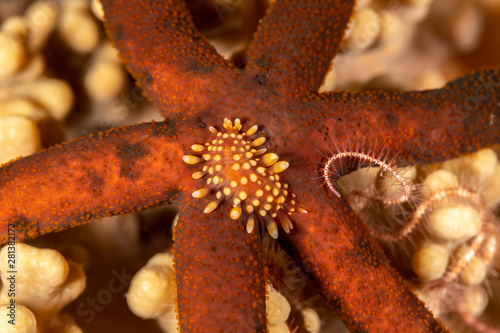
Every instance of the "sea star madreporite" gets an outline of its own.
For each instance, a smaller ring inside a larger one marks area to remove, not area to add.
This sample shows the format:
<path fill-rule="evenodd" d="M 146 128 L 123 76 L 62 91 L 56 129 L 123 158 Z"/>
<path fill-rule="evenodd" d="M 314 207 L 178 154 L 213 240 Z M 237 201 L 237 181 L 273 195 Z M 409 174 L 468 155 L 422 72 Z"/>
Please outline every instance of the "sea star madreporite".
<path fill-rule="evenodd" d="M 416 298 L 391 267 L 377 244 L 343 198 L 333 198 L 314 181 L 321 157 L 316 150 L 322 150 L 330 141 L 356 137 L 368 142 L 377 140 L 399 154 L 401 164 L 436 161 L 479 149 L 500 141 L 499 116 L 500 74 L 499 70 L 485 70 L 454 81 L 442 89 L 416 93 L 316 93 L 336 52 L 353 6 L 353 1 L 276 1 L 263 21 L 248 52 L 248 64 L 243 68 L 238 68 L 218 55 L 194 27 L 183 1 L 171 0 L 150 4 L 145 1 L 104 1 L 108 32 L 134 76 L 167 119 L 163 122 L 137 125 L 79 139 L 6 165 L 0 170 L 2 235 L 7 235 L 7 224 L 15 224 L 18 237 L 32 236 L 85 222 L 93 218 L 142 210 L 172 202 L 181 203 L 181 213 L 177 227 L 175 247 L 180 324 L 183 331 L 265 331 L 265 277 L 261 251 L 261 227 L 258 223 L 252 235 L 245 232 L 247 210 L 241 220 L 228 218 L 232 207 L 221 199 L 221 207 L 209 214 L 202 214 L 208 201 L 192 198 L 191 194 L 204 185 L 190 178 L 196 168 L 186 167 L 182 159 L 192 145 L 215 140 L 207 127 L 213 126 L 220 130 L 224 119 L 241 119 L 245 132 L 256 123 L 261 130 L 259 134 L 267 139 L 266 147 L 291 165 L 279 179 L 289 184 L 299 203 L 309 212 L 292 214 L 294 229 L 279 238 L 300 262 L 327 301 L 352 331 L 390 331 L 396 327 L 400 330 L 437 331 L 444 330 Z M 231 166 L 224 158 L 220 168 L 236 182 L 242 173 L 228 171 Z M 419 149 L 424 142 L 426 150 Z"/>

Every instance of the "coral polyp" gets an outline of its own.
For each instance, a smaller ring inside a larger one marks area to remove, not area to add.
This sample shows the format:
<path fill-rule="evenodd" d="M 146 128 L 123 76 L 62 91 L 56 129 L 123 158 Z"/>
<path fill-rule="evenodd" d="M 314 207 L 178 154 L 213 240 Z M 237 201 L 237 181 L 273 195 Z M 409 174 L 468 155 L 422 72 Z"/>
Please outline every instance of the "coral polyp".
<path fill-rule="evenodd" d="M 206 186 L 193 192 L 192 197 L 201 198 L 214 193 L 215 199 L 207 204 L 204 210 L 206 214 L 213 212 L 224 200 L 233 206 L 229 215 L 231 219 L 239 219 L 243 214 L 247 215 L 246 229 L 249 234 L 253 232 L 256 220 L 263 219 L 270 235 L 274 238 L 278 237 L 277 219 L 287 234 L 294 227 L 288 216 L 297 211 L 305 213 L 307 211 L 297 205 L 296 195 L 290 192 L 288 184 L 281 182 L 278 174 L 286 170 L 290 164 L 286 161 L 279 161 L 279 156 L 274 153 L 267 153 L 267 148 L 260 147 L 267 141 L 265 137 L 252 138 L 258 130 L 258 125 L 251 126 L 246 132 L 241 132 L 242 126 L 240 119 L 236 118 L 234 122 L 226 118 L 223 124 L 225 131 L 219 131 L 213 127 L 209 127 L 210 132 L 216 135 L 214 139 L 204 144 L 194 144 L 190 148 L 199 155 L 183 155 L 183 161 L 188 164 L 203 164 L 201 171 L 194 172 L 191 178 L 196 179 L 206 178 Z"/>

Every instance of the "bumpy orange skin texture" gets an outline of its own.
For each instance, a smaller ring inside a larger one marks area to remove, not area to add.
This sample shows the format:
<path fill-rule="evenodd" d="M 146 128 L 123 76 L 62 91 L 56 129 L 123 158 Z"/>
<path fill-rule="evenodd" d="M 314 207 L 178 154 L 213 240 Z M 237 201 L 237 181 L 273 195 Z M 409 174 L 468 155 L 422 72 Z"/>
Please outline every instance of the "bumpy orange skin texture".
<path fill-rule="evenodd" d="M 16 227 L 16 238 L 33 237 L 51 231 L 56 231 L 83 224 L 93 219 L 113 215 L 128 213 L 159 206 L 178 200 L 183 190 L 175 180 L 188 176 L 172 154 L 181 148 L 176 140 L 177 135 L 168 123 L 152 123 L 123 128 L 93 135 L 45 150 L 26 159 L 20 159 L 5 166 L 0 169 L 0 195 L 2 199 L 0 213 L 0 241 L 5 243 L 8 223 L 14 223 Z"/>
<path fill-rule="evenodd" d="M 179 319 L 182 332 L 265 332 L 264 287 L 265 276 L 262 262 L 260 233 L 248 234 L 244 231 L 244 218 L 234 221 L 227 217 L 230 207 L 223 205 L 209 215 L 202 213 L 207 202 L 190 196 L 200 185 L 189 177 L 197 169 L 183 164 L 182 157 L 193 143 L 208 142 L 207 127 L 222 124 L 224 118 L 240 118 L 245 125 L 257 124 L 262 129 L 258 135 L 267 137 L 266 147 L 291 164 L 281 177 L 298 196 L 298 201 L 309 213 L 291 215 L 295 227 L 287 237 L 283 232 L 279 238 L 296 256 L 324 297 L 352 331 L 374 331 L 385 332 L 408 329 L 420 332 L 438 332 L 444 330 L 401 281 L 343 198 L 334 200 L 316 179 L 321 150 L 327 152 L 331 139 L 376 140 L 398 154 L 403 163 L 431 162 L 473 151 L 500 141 L 500 73 L 499 69 L 482 71 L 458 80 L 442 89 L 417 93 L 315 93 L 328 66 L 328 59 L 334 57 L 353 5 L 353 1 L 315 0 L 276 1 L 264 20 L 249 51 L 249 62 L 245 68 L 239 69 L 223 60 L 194 27 L 183 1 L 103 0 L 108 32 L 131 71 L 166 118 L 164 123 L 138 126 L 76 141 L 15 162 L 0 169 L 0 219 L 4 236 L 7 223 L 18 221 L 21 213 L 27 223 L 19 223 L 19 231 L 26 234 L 59 229 L 87 218 L 123 213 L 163 204 L 178 197 L 181 204 L 181 215 L 175 232 Z M 164 125 L 166 134 L 157 136 L 154 128 Z M 50 193 L 39 195 L 40 188 L 51 189 Z"/>
<path fill-rule="evenodd" d="M 324 296 L 352 330 L 367 329 L 390 331 L 399 325 L 422 331 L 440 331 L 440 326 L 402 283 L 383 257 L 378 246 L 370 240 L 363 226 L 344 201 L 332 208 L 311 180 L 315 178 L 316 149 L 326 148 L 330 138 L 361 137 L 383 141 L 409 161 L 435 160 L 465 152 L 498 141 L 498 132 L 494 126 L 487 126 L 491 114 L 498 114 L 497 100 L 498 88 L 490 84 L 498 79 L 498 71 L 487 72 L 470 77 L 445 89 L 421 94 L 354 94 L 350 93 L 312 94 L 319 86 L 339 43 L 342 29 L 346 24 L 352 2 L 278 1 L 259 29 L 249 52 L 249 64 L 241 70 L 225 64 L 206 43 L 190 23 L 188 14 L 180 1 L 164 2 L 163 19 L 158 19 L 158 12 L 139 1 L 133 4 L 130 14 L 117 3 L 108 8 L 108 27 L 124 58 L 139 78 L 149 77 L 139 81 L 167 117 L 181 113 L 186 120 L 199 119 L 204 126 L 218 126 L 224 117 L 231 119 L 241 118 L 251 124 L 262 125 L 272 150 L 292 164 L 291 170 L 284 173 L 285 181 L 291 181 L 292 189 L 303 196 L 298 201 L 311 203 L 313 208 L 307 216 L 292 215 L 299 223 L 288 239 L 288 243 L 317 274 L 311 275 Z M 190 199 L 188 211 L 183 211 L 176 232 L 176 260 L 200 263 L 196 265 L 178 267 L 179 291 L 179 314 L 182 329 L 195 332 L 212 325 L 212 316 L 195 316 L 202 303 L 202 313 L 208 313 L 210 294 L 222 295 L 222 286 L 233 285 L 228 290 L 239 290 L 241 281 L 215 280 L 195 280 L 200 276 L 210 276 L 214 264 L 204 263 L 211 250 L 206 244 L 207 231 L 192 232 L 192 228 L 208 228 L 206 219 L 215 220 L 213 216 L 205 217 L 202 213 L 205 202 L 195 203 Z M 223 236 L 213 238 L 217 250 L 222 242 L 241 258 L 256 258 L 251 247 L 231 247 Z M 479 91 L 488 91 L 493 98 L 466 109 L 462 105 L 467 97 L 472 97 Z M 232 306 L 241 306 L 242 297 L 220 300 L 211 308 L 233 313 Z M 193 143 L 205 142 L 207 138 L 193 123 L 192 131 L 187 132 L 186 149 Z M 241 327 L 235 320 L 227 326 L 217 321 L 220 330 L 253 330 L 256 326 Z M 479 128 L 455 118 L 480 114 L 475 123 L 484 123 Z M 429 142 L 425 152 L 416 148 L 423 142 Z M 441 133 L 428 133 L 431 127 L 446 130 Z M 148 28 L 149 22 L 161 22 L 153 30 Z M 249 279 L 258 276 L 264 279 L 259 268 Z M 225 261 L 226 269 L 231 269 L 236 263 Z M 120 16 L 112 21 L 115 11 L 120 10 Z M 166 47 L 160 50 L 153 46 L 161 43 Z M 135 61 L 140 54 L 147 61 Z M 307 5 L 311 12 L 298 10 Z M 376 280 L 377 289 L 368 287 Z M 252 284 L 251 292 L 255 294 L 257 286 Z M 202 282 L 203 293 L 192 291 L 199 289 Z M 233 227 L 234 237 L 241 237 Z M 253 300 L 244 306 L 251 309 Z M 133 38 L 137 34 L 148 38 Z M 226 226 L 233 222 L 226 218 Z M 188 242 L 193 246 L 182 246 Z"/>
<path fill-rule="evenodd" d="M 167 117 L 177 112 L 182 112 L 183 116 L 188 116 L 195 112 L 200 112 L 200 107 L 205 109 L 212 103 L 217 102 L 217 96 L 224 96 L 231 85 L 237 72 L 236 68 L 217 54 L 214 49 L 194 27 L 192 19 L 183 2 L 174 0 L 145 2 L 146 1 L 103 1 L 107 19 L 106 25 L 108 33 L 124 59 L 129 70 L 149 95 L 163 114 Z M 196 50 L 196 52 L 185 52 L 186 49 Z"/>
<path fill-rule="evenodd" d="M 354 141 L 358 139 L 373 143 L 376 140 L 398 154 L 398 165 L 413 164 L 428 162 L 436 162 L 469 152 L 475 151 L 500 141 L 499 97 L 500 91 L 500 71 L 496 68 L 471 74 L 449 83 L 441 89 L 419 92 L 394 93 L 374 92 L 355 93 L 351 92 L 340 92 L 320 94 L 312 94 L 307 97 L 306 107 L 315 114 L 315 121 L 311 122 L 311 127 L 324 129 L 327 133 L 336 132 L 335 137 L 348 137 Z M 331 109 L 343 110 L 330 117 Z M 312 141 L 307 140 L 306 144 Z"/>
<path fill-rule="evenodd" d="M 266 327 L 265 296 L 265 279 L 262 255 L 262 242 L 259 229 L 249 235 L 240 221 L 230 219 L 228 207 L 220 208 L 210 214 L 201 214 L 199 200 L 192 197 L 183 202 L 181 213 L 175 233 L 175 256 L 176 278 L 178 286 L 178 312 L 185 332 L 267 332 Z M 205 324 L 201 326 L 198 318 L 204 318 Z"/>
<path fill-rule="evenodd" d="M 308 274 L 329 303 L 349 327 L 356 327 L 356 331 L 365 332 L 378 332 L 380 317 L 384 318 L 384 331 L 418 332 L 422 331 L 443 332 L 447 331 L 432 316 L 406 286 L 399 275 L 390 267 L 387 259 L 376 241 L 370 235 L 364 223 L 353 223 L 359 219 L 346 202 L 330 192 L 330 206 L 323 198 L 325 193 L 311 193 L 309 208 L 313 211 L 318 222 L 311 226 L 309 222 L 300 216 L 295 217 L 299 225 L 307 225 L 299 233 L 291 235 L 283 235 L 282 243 L 286 246 L 294 245 L 292 249 L 301 260 L 303 270 Z M 336 162 L 337 168 L 347 174 L 357 169 L 358 165 L 341 159 Z M 360 276 L 363 277 L 360 283 L 356 283 Z M 332 175 L 334 183 L 337 176 Z M 349 285 L 355 283 L 354 288 Z M 332 202 L 336 207 L 331 207 Z M 363 318 L 362 322 L 357 318 Z"/>
<path fill-rule="evenodd" d="M 402 332 L 442 332 L 447 331 L 432 316 L 405 285 L 399 276 L 390 268 L 383 252 L 375 241 L 369 237 L 362 223 L 353 223 L 357 218 L 347 205 L 341 200 L 332 199 L 337 209 L 333 209 L 325 205 L 314 205 L 314 209 L 322 209 L 320 214 L 315 215 L 324 223 L 317 224 L 312 228 L 305 228 L 295 235 L 285 235 L 286 241 L 293 242 L 305 270 L 327 301 L 351 330 L 359 332 L 379 332 L 379 328 L 383 327 L 383 332 L 392 332 L 398 330 Z M 312 197 L 313 201 L 317 201 L 317 197 Z M 303 220 L 298 215 L 297 220 Z M 335 247 L 333 254 L 331 247 Z M 380 323 L 382 317 L 384 322 Z"/>
<path fill-rule="evenodd" d="M 277 1 L 272 8 L 274 14 L 266 17 L 258 29 L 256 37 L 249 48 L 248 55 L 249 63 L 246 70 L 254 75 L 267 86 L 288 95 L 297 97 L 301 94 L 306 94 L 319 89 L 343 36 L 346 23 L 353 6 L 353 1 L 327 1 L 323 5 L 321 0 L 308 1 L 304 0 L 290 0 L 288 1 Z"/>

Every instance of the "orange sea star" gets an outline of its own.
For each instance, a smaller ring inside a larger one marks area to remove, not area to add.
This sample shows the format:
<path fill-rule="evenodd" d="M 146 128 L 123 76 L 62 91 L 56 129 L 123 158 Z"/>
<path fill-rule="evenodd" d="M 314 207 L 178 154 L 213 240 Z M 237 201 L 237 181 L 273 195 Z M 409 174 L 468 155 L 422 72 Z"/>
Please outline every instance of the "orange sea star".
<path fill-rule="evenodd" d="M 192 145 L 213 141 L 208 126 L 221 130 L 225 118 L 232 120 L 239 118 L 247 130 L 257 123 L 268 148 L 290 164 L 279 180 L 288 183 L 307 214 L 293 213 L 291 218 L 294 229 L 279 236 L 280 241 L 296 258 L 330 306 L 352 331 L 445 331 L 390 266 L 378 244 L 370 237 L 366 228 L 343 198 L 334 198 L 314 180 L 321 157 L 316 150 L 326 146 L 331 139 L 354 137 L 370 142 L 377 139 L 392 151 L 399 152 L 400 164 L 439 161 L 500 142 L 500 70 L 494 69 L 481 71 L 456 80 L 441 89 L 422 92 L 388 93 L 317 92 L 342 39 L 354 2 L 331 0 L 275 0 L 261 24 L 249 49 L 247 66 L 240 68 L 223 59 L 195 28 L 183 1 L 103 0 L 107 31 L 131 72 L 165 117 L 164 122 L 135 125 L 75 140 L 3 166 L 0 170 L 0 231 L 4 242 L 9 224 L 17 228 L 19 237 L 30 237 L 80 224 L 99 217 L 133 212 L 175 202 L 181 205 L 179 221 L 175 230 L 175 260 L 178 289 L 178 312 L 182 332 L 266 332 L 265 277 L 262 256 L 261 225 L 257 223 L 252 233 L 246 233 L 247 210 L 240 213 L 241 219 L 228 218 L 234 205 L 221 202 L 220 207 L 208 214 L 203 213 L 208 201 L 191 197 L 201 184 L 190 177 L 198 168 L 186 166 L 183 160 Z M 429 134 L 439 130 L 441 134 L 433 141 L 429 140 Z M 221 168 L 232 167 L 225 162 Z"/>

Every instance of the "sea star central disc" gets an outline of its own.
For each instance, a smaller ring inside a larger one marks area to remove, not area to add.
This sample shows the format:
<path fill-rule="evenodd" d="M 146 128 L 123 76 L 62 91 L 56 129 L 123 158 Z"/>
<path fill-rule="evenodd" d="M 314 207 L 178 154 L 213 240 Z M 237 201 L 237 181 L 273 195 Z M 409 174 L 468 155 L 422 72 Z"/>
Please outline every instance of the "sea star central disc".
<path fill-rule="evenodd" d="M 257 125 L 252 126 L 245 132 L 241 132 L 242 127 L 240 119 L 235 119 L 234 123 L 226 118 L 223 125 L 225 129 L 224 133 L 212 127 L 208 129 L 215 135 L 214 139 L 204 144 L 195 144 L 191 146 L 192 150 L 201 155 L 183 155 L 184 162 L 188 164 L 204 164 L 201 171 L 194 172 L 192 176 L 195 180 L 206 177 L 206 186 L 192 193 L 193 197 L 198 198 L 204 197 L 209 194 L 215 193 L 215 200 L 210 202 L 204 209 L 204 213 L 212 213 L 224 200 L 233 207 L 230 213 L 231 219 L 239 219 L 243 213 L 247 216 L 246 228 L 248 233 L 253 232 L 255 220 L 263 219 L 270 235 L 274 238 L 278 238 L 278 230 L 276 221 L 279 221 L 283 229 L 288 233 L 294 227 L 287 215 L 291 215 L 294 211 L 307 212 L 303 208 L 299 207 L 294 194 L 290 192 L 288 184 L 280 182 L 279 173 L 285 171 L 290 164 L 285 161 L 278 161 L 279 157 L 274 153 L 267 153 L 267 148 L 258 148 L 266 141 L 266 137 L 250 138 L 259 130 Z"/>

